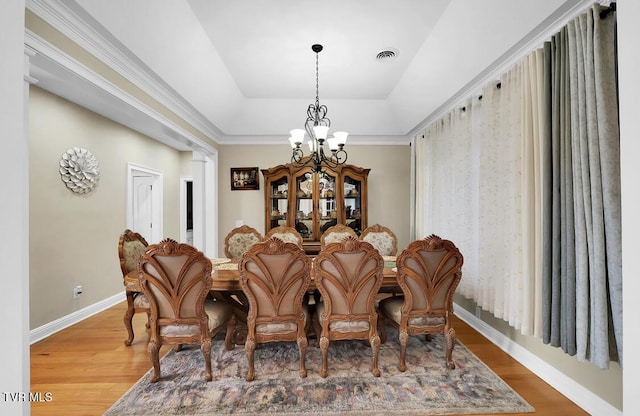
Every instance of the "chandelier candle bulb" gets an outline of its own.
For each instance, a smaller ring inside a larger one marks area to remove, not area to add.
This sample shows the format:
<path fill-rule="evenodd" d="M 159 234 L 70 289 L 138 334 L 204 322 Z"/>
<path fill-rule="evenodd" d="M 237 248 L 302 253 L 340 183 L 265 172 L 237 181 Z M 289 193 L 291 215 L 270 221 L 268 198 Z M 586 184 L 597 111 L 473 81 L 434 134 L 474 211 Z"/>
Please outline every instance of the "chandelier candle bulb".
<path fill-rule="evenodd" d="M 305 130 L 301 129 L 292 129 L 290 132 L 291 136 L 289 140 L 292 144 L 292 147 L 298 147 L 304 142 L 304 138 Z"/>
<path fill-rule="evenodd" d="M 336 137 L 332 137 L 328 139 L 327 140 L 330 150 L 335 153 L 338 149 L 338 143 Z"/>
<path fill-rule="evenodd" d="M 329 127 L 324 125 L 318 125 L 313 127 L 314 134 L 317 139 L 320 140 L 324 140 L 327 138 Z"/>
<path fill-rule="evenodd" d="M 348 134 L 350 134 L 348 132 L 340 131 L 334 133 L 334 136 L 337 142 L 338 146 L 344 146 L 346 143 Z"/>
<path fill-rule="evenodd" d="M 338 149 L 342 149 L 344 146 L 346 142 L 348 134 L 347 132 L 339 131 L 341 132 L 336 132 L 334 133 L 334 137 L 332 137 L 327 140 L 330 148 L 332 152 L 336 152 Z"/>

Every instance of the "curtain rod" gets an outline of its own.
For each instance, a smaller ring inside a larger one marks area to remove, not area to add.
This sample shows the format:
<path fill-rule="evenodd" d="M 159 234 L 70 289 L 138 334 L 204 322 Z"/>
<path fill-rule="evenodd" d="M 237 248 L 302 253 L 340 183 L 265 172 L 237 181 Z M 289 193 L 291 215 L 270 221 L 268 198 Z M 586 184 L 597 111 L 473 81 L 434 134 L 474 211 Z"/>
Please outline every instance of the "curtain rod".
<path fill-rule="evenodd" d="M 608 7 L 600 11 L 599 16 L 602 19 L 606 18 L 611 12 L 615 12 L 616 10 L 616 3 L 614 2 L 612 2 Z"/>

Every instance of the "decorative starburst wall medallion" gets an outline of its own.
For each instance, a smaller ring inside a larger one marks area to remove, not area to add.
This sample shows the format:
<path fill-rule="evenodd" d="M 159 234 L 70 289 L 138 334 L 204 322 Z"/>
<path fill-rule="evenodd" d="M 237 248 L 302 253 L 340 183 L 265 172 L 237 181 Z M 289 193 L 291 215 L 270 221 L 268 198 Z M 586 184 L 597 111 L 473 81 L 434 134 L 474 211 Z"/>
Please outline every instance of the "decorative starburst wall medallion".
<path fill-rule="evenodd" d="M 62 156 L 60 163 L 60 169 L 61 179 L 72 192 L 84 194 L 91 192 L 97 184 L 99 177 L 100 171 L 98 162 L 91 152 L 84 148 L 73 147 L 68 149 Z"/>

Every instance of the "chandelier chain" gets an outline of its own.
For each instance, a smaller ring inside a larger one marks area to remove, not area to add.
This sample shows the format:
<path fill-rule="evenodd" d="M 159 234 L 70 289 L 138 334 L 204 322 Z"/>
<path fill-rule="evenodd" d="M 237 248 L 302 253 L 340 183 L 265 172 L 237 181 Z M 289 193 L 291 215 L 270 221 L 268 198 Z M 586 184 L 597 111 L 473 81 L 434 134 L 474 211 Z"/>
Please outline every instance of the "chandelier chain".
<path fill-rule="evenodd" d="M 316 52 L 316 102 L 315 100 L 316 108 L 316 120 L 318 117 L 317 110 L 319 107 L 319 52 Z"/>

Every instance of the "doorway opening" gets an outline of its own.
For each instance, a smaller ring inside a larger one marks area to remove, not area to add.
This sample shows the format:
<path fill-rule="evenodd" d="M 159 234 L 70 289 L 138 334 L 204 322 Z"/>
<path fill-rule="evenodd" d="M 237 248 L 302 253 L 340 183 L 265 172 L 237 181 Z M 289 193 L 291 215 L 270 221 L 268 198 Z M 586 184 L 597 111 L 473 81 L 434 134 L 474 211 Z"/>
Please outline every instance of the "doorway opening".
<path fill-rule="evenodd" d="M 190 245 L 193 245 L 193 178 L 189 177 L 182 177 L 180 183 L 180 198 L 181 202 L 180 207 L 180 235 L 181 241 L 183 241 Z"/>

